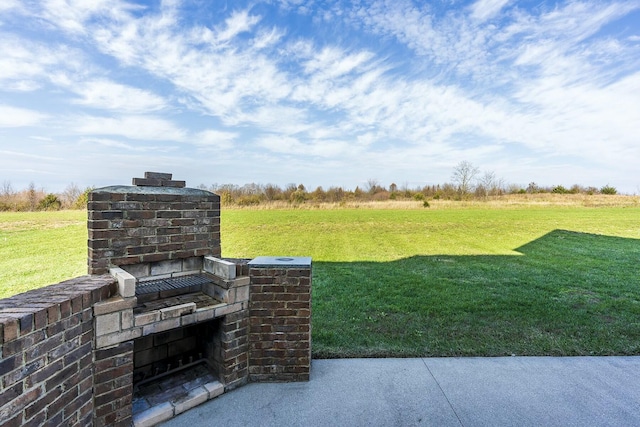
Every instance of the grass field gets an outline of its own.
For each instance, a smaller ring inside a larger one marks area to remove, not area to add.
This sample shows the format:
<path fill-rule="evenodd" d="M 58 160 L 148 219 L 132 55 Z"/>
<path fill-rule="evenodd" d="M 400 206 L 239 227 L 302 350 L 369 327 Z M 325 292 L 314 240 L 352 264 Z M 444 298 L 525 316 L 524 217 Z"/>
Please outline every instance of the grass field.
<path fill-rule="evenodd" d="M 86 211 L 58 211 L 56 212 L 9 213 L 4 212 L 0 213 L 0 299 L 35 288 L 59 282 L 65 279 L 87 274 L 87 242 Z"/>
<path fill-rule="evenodd" d="M 640 354 L 640 207 L 593 207 L 518 203 L 507 206 L 471 205 L 436 206 L 432 209 L 302 209 L 258 210 L 224 209 L 222 215 L 223 256 L 249 258 L 260 255 L 289 255 L 312 256 L 314 261 L 313 303 L 313 351 L 315 357 L 466 355 L 575 355 Z M 86 272 L 86 213 L 70 211 L 38 214 L 0 214 L 0 278 L 2 297 L 52 283 Z"/>

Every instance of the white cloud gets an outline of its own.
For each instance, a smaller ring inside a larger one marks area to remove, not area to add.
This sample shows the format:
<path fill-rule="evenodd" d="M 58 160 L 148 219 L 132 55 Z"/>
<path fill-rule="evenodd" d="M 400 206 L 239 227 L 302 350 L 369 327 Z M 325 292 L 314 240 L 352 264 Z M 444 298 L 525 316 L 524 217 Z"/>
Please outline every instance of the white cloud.
<path fill-rule="evenodd" d="M 285 32 L 279 29 L 274 27 L 269 30 L 260 30 L 254 39 L 252 43 L 252 47 L 258 50 L 274 46 L 285 36 Z"/>
<path fill-rule="evenodd" d="M 219 150 L 227 150 L 233 148 L 234 141 L 238 138 L 238 134 L 233 132 L 226 132 L 212 129 L 208 129 L 197 133 L 190 139 L 191 143 L 198 146 L 212 148 Z"/>
<path fill-rule="evenodd" d="M 298 139 L 293 137 L 278 135 L 267 135 L 259 136 L 255 144 L 267 149 L 271 152 L 304 158 L 312 157 L 331 158 L 352 151 L 350 144 L 346 141 L 325 139 L 306 142 L 302 142 Z"/>
<path fill-rule="evenodd" d="M 40 86 L 39 81 L 43 81 L 49 69 L 63 63 L 66 56 L 66 52 L 59 50 L 55 50 L 47 49 L 45 46 L 22 40 L 18 38 L 0 33 L 0 49 L 3 53 L 0 57 L 0 81 L 5 87 L 9 86 L 15 88 L 25 90 L 34 90 Z"/>
<path fill-rule="evenodd" d="M 405 162 L 437 163 L 440 171 L 464 157 L 479 163 L 515 152 L 526 154 L 515 161 L 533 168 L 540 159 L 570 158 L 606 166 L 640 157 L 632 137 L 638 134 L 640 48 L 637 35 L 609 30 L 617 19 L 640 7 L 636 1 L 542 3 L 532 8 L 507 0 L 479 0 L 470 5 L 455 7 L 404 0 L 318 4 L 296 0 L 282 1 L 277 11 L 269 1 L 232 12 L 216 4 L 214 19 L 193 18 L 193 6 L 169 0 L 147 8 L 119 1 L 52 0 L 13 7 L 5 21 L 19 15 L 26 23 L 44 23 L 41 30 L 0 32 L 0 81 L 3 93 L 46 100 L 47 108 L 38 106 L 14 116 L 34 126 L 47 117 L 23 113 L 49 109 L 56 135 L 70 131 L 69 141 L 81 141 L 83 149 L 115 149 L 142 157 L 170 142 L 198 161 L 214 161 L 207 154 L 215 151 L 218 160 L 240 143 L 257 145 L 276 165 L 279 156 L 295 155 L 306 161 L 297 172 L 310 168 L 322 173 L 320 165 L 355 174 L 391 166 L 395 171 L 419 174 L 419 167 L 402 166 Z M 245 172 L 268 171 L 255 156 Z M 286 27 L 292 21 L 306 25 Z M 312 32 L 322 26 L 319 38 Z"/>
<path fill-rule="evenodd" d="M 119 135 L 130 139 L 160 141 L 185 141 L 188 132 L 175 126 L 172 122 L 157 117 L 129 115 L 122 117 L 108 117 L 88 116 L 76 117 L 70 121 L 70 128 L 77 133 L 85 135 Z"/>
<path fill-rule="evenodd" d="M 30 161 L 36 160 L 45 161 L 52 161 L 61 160 L 61 157 L 48 156 L 37 154 L 28 153 L 8 150 L 0 150 L 0 153 L 6 161 L 9 157 L 13 157 L 22 160 L 27 159 Z"/>
<path fill-rule="evenodd" d="M 111 150 L 112 149 L 121 149 L 134 152 L 145 152 L 143 151 L 157 152 L 160 147 L 153 147 L 141 146 L 130 143 L 126 143 L 119 140 L 110 139 L 106 138 L 81 138 L 79 143 L 83 144 L 95 146 L 106 147 Z"/>
<path fill-rule="evenodd" d="M 532 144 L 543 144 L 546 149 L 577 156 L 589 158 L 594 161 L 602 160 L 603 154 L 608 152 L 632 150 L 640 154 L 640 149 L 637 145 L 636 137 L 639 131 L 640 113 L 636 107 L 640 90 L 640 72 L 621 80 L 613 85 L 598 87 L 587 82 L 570 86 L 559 84 L 551 78 L 534 82 L 520 92 L 521 100 L 538 106 L 538 112 L 532 116 L 537 121 L 529 126 L 530 133 L 525 140 Z"/>
<path fill-rule="evenodd" d="M 107 109 L 121 112 L 134 113 L 140 113 L 156 111 L 166 107 L 166 102 L 160 97 L 148 91 L 106 80 L 91 80 L 76 84 L 70 84 L 68 88 L 82 97 L 73 101 L 73 102 L 91 107 Z"/>
<path fill-rule="evenodd" d="M 42 17 L 46 19 L 54 25 L 62 29 L 71 33 L 86 33 L 87 29 L 87 21 L 97 16 L 115 19 L 125 19 L 130 11 L 143 9 L 144 7 L 136 5 L 120 0 L 94 0 L 90 1 L 80 0 L 46 0 L 42 5 Z"/>
<path fill-rule="evenodd" d="M 340 77 L 353 71 L 370 60 L 374 56 L 369 52 L 364 51 L 353 54 L 347 54 L 340 49 L 333 47 L 326 47 L 314 54 L 312 58 L 307 61 L 304 65 L 305 72 L 309 74 L 319 74 L 326 79 L 332 79 Z"/>
<path fill-rule="evenodd" d="M 176 18 L 169 15 L 174 11 L 163 11 L 162 15 L 148 15 L 139 19 L 129 19 L 124 23 L 101 28 L 93 34 L 99 47 L 106 53 L 113 55 L 128 65 L 141 67 L 162 79 L 166 79 L 209 114 L 221 117 L 227 124 L 238 124 L 238 116 L 247 106 L 251 109 L 257 105 L 277 102 L 286 96 L 290 90 L 286 77 L 279 72 L 276 61 L 267 57 L 264 51 L 265 44 L 260 41 L 254 43 L 252 38 L 234 45 L 229 44 L 227 38 L 232 38 L 240 32 L 249 31 L 259 18 L 251 16 L 246 12 L 236 12 L 226 23 L 226 28 L 222 33 L 224 41 L 220 43 L 220 37 L 207 36 L 210 32 L 206 30 L 186 33 L 174 25 Z M 208 39 L 208 44 L 201 44 Z"/>
<path fill-rule="evenodd" d="M 38 125 L 49 116 L 47 115 L 33 110 L 14 107 L 0 104 L 0 127 L 10 128 L 13 127 L 24 127 Z"/>
<path fill-rule="evenodd" d="M 90 62 L 83 51 L 57 42 L 48 45 L 41 41 L 36 42 L 0 33 L 0 49 L 3 53 L 0 57 L 0 83 L 4 90 L 20 92 L 33 92 L 53 85 L 68 90 L 89 89 L 84 80 L 101 69 Z"/>
<path fill-rule="evenodd" d="M 473 19 L 480 21 L 484 21 L 495 16 L 497 14 L 511 1 L 509 0 L 478 0 L 470 7 L 471 11 L 471 15 Z"/>
<path fill-rule="evenodd" d="M 7 12 L 12 10 L 13 9 L 21 9 L 22 5 L 20 4 L 19 0 L 3 0 L 0 4 L 0 12 Z"/>
<path fill-rule="evenodd" d="M 308 111 L 304 108 L 298 108 L 279 105 L 268 105 L 237 116 L 239 122 L 256 126 L 259 129 L 272 132 L 277 132 L 286 135 L 292 135 L 307 131 L 312 128 L 308 115 Z"/>
<path fill-rule="evenodd" d="M 226 28 L 217 32 L 217 42 L 225 42 L 244 32 L 248 32 L 261 19 L 257 16 L 249 15 L 248 10 L 236 11 L 229 18 L 225 20 Z"/>

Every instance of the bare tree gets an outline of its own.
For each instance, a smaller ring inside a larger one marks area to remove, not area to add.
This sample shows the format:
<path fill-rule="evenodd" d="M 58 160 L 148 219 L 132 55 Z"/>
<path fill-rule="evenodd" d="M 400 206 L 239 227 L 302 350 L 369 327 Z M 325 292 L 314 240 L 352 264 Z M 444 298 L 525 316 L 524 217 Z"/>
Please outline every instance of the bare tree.
<path fill-rule="evenodd" d="M 266 200 L 271 201 L 276 200 L 276 199 L 282 192 L 282 190 L 277 186 L 273 184 L 267 184 L 264 189 L 264 193 L 266 198 Z"/>
<path fill-rule="evenodd" d="M 1 193 L 3 197 L 9 198 L 13 196 L 15 192 L 14 191 L 12 185 L 10 181 L 3 181 L 2 185 L 2 189 Z"/>
<path fill-rule="evenodd" d="M 76 184 L 72 182 L 72 183 L 68 185 L 62 193 L 61 197 L 63 206 L 67 208 L 73 207 L 76 203 L 79 197 L 83 194 L 83 190 L 80 189 Z"/>
<path fill-rule="evenodd" d="M 479 169 L 470 162 L 466 161 L 461 161 L 455 168 L 452 177 L 452 181 L 457 185 L 459 194 L 462 196 L 468 195 L 471 191 L 473 186 L 472 183 L 475 178 L 479 173 Z"/>
<path fill-rule="evenodd" d="M 38 201 L 38 196 L 35 188 L 35 184 L 32 182 L 30 182 L 27 192 L 28 198 L 28 202 L 29 210 L 31 211 L 35 211 Z"/>
<path fill-rule="evenodd" d="M 502 179 L 498 179 L 493 171 L 486 171 L 478 180 L 478 184 L 476 189 L 476 193 L 478 196 L 485 197 L 499 195 L 501 192 L 504 184 Z"/>
<path fill-rule="evenodd" d="M 378 192 L 386 190 L 380 184 L 378 180 L 371 178 L 369 179 L 368 179 L 365 186 L 365 190 L 368 194 L 373 195 L 377 193 Z"/>

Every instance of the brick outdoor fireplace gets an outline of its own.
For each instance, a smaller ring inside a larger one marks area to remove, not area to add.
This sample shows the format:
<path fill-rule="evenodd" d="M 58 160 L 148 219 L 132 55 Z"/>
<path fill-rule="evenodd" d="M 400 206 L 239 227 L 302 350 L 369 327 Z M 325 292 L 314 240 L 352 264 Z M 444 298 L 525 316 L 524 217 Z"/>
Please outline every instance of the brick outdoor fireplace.
<path fill-rule="evenodd" d="M 311 259 L 307 257 L 261 257 L 251 260 L 221 259 L 220 197 L 208 191 L 186 188 L 184 181 L 173 181 L 171 174 L 147 172 L 144 178 L 133 178 L 133 186 L 113 186 L 95 190 L 88 196 L 88 259 L 90 275 L 0 301 L 0 376 L 0 425 L 40 424 L 146 426 L 155 424 L 250 381 L 308 381 L 311 361 Z M 74 326 L 75 335 L 65 330 Z"/>

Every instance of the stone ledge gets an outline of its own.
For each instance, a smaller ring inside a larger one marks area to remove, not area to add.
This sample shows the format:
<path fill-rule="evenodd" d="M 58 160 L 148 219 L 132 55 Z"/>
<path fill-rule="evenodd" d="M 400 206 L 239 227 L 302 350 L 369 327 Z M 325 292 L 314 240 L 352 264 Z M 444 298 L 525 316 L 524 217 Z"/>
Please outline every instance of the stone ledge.
<path fill-rule="evenodd" d="M 139 314 L 134 316 L 134 322 L 135 326 L 144 326 L 161 320 L 160 317 L 160 312 L 156 310 L 151 312 Z"/>
<path fill-rule="evenodd" d="M 154 426 L 184 412 L 221 395 L 225 392 L 225 387 L 220 381 L 212 381 L 190 390 L 187 395 L 181 398 L 158 404 L 133 415 L 133 427 L 141 427 Z"/>
<path fill-rule="evenodd" d="M 206 390 L 207 390 L 209 399 L 212 399 L 224 393 L 225 389 L 224 385 L 217 381 L 215 382 L 208 383 L 203 386 Z"/>
<path fill-rule="evenodd" d="M 205 402 L 209 399 L 209 394 L 207 389 L 203 387 L 198 387 L 198 388 L 191 390 L 185 398 L 172 403 L 174 404 L 174 410 L 175 416 L 185 411 L 201 404 Z"/>
<path fill-rule="evenodd" d="M 124 298 L 120 296 L 110 298 L 109 300 L 99 302 L 94 304 L 93 308 L 94 316 L 99 316 L 107 314 L 135 308 L 137 305 L 137 298 L 134 297 L 130 298 Z"/>
<path fill-rule="evenodd" d="M 147 410 L 133 416 L 133 423 L 134 427 L 152 427 L 163 421 L 165 421 L 173 417 L 174 413 L 174 409 L 170 402 L 166 402 L 161 404 L 154 406 Z"/>
<path fill-rule="evenodd" d="M 96 337 L 96 346 L 98 349 L 111 346 L 118 344 L 138 338 L 142 335 L 143 329 L 140 327 L 134 327 L 134 328 L 106 335 Z"/>
<path fill-rule="evenodd" d="M 181 318 L 169 318 L 171 319 L 161 320 L 161 321 L 146 325 L 142 327 L 142 336 L 147 336 L 145 335 L 153 334 L 166 331 L 181 326 Z"/>
<path fill-rule="evenodd" d="M 172 318 L 177 318 L 185 314 L 193 313 L 196 309 L 196 305 L 193 301 L 189 303 L 181 304 L 165 308 L 159 309 L 161 321 Z"/>

